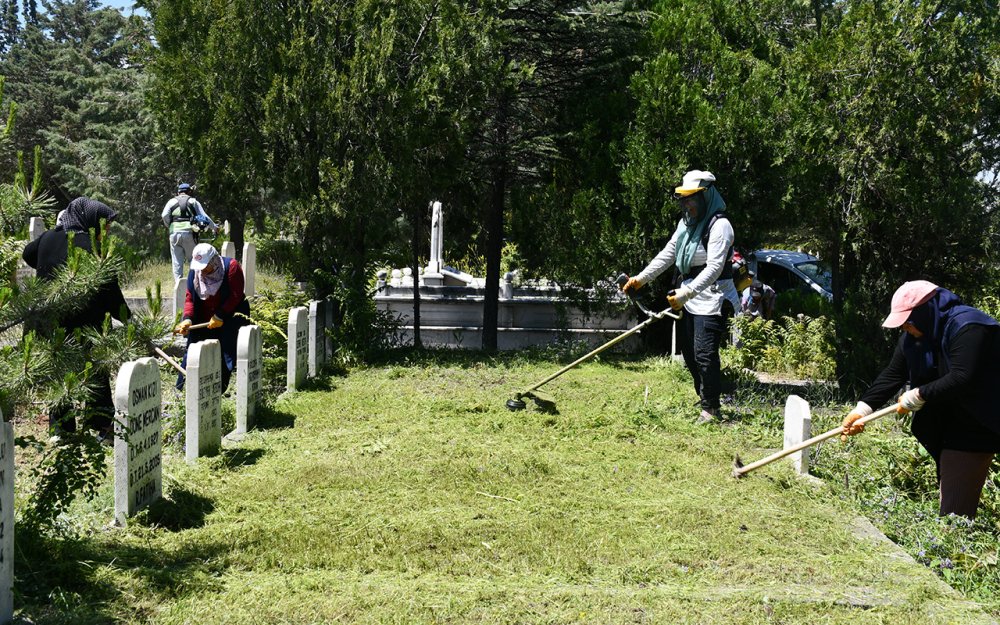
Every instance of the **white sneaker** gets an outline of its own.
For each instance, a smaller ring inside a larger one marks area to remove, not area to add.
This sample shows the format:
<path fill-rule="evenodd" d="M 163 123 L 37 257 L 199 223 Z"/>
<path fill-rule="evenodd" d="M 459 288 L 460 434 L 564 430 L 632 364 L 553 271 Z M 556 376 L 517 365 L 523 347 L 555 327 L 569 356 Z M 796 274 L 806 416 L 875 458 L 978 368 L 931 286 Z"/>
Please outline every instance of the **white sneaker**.
<path fill-rule="evenodd" d="M 717 409 L 702 409 L 700 415 L 696 420 L 696 424 L 701 425 L 709 424 L 714 422 L 716 418 Z"/>

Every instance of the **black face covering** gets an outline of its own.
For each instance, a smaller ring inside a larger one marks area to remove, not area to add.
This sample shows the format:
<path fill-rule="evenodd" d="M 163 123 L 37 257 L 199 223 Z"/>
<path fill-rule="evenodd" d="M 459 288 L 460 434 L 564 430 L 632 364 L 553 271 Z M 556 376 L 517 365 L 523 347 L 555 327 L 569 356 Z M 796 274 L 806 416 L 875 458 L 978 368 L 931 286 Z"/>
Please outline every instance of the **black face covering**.
<path fill-rule="evenodd" d="M 685 225 L 691 227 L 699 223 L 706 213 L 707 209 L 707 203 L 704 190 L 696 193 L 678 198 L 680 204 Z"/>

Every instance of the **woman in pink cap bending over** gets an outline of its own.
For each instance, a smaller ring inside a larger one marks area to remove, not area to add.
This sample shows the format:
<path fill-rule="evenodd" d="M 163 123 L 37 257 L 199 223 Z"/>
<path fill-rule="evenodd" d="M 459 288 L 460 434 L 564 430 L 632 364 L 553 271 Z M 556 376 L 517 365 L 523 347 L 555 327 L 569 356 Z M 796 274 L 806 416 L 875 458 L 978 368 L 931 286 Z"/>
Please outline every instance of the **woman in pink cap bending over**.
<path fill-rule="evenodd" d="M 843 423 L 844 437 L 862 432 L 865 425 L 853 423 L 891 399 L 903 385 L 908 383 L 909 389 L 900 396 L 897 410 L 900 414 L 913 413 L 911 429 L 914 435 L 935 460 L 940 492 L 940 515 L 957 514 L 974 519 L 985 480 L 995 453 L 1000 452 L 1000 405 L 995 394 L 1000 381 L 1000 324 L 987 314 L 964 304 L 955 294 L 928 281 L 919 280 L 904 283 L 893 295 L 890 314 L 882 325 L 889 328 L 902 327 L 903 331 L 891 360 Z"/>

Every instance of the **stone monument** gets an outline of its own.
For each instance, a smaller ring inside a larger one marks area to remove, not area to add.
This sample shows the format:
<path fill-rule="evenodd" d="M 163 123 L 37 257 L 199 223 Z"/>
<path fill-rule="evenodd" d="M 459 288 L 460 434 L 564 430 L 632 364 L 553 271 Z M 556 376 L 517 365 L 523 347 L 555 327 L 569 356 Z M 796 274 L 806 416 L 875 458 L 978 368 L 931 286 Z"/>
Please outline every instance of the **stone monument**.
<path fill-rule="evenodd" d="M 173 307 L 174 305 L 173 312 L 175 321 L 178 320 L 183 313 L 186 298 L 187 286 L 187 280 L 185 276 L 176 280 L 174 288 Z"/>
<path fill-rule="evenodd" d="M 201 456 L 212 455 L 218 452 L 221 446 L 221 347 L 218 340 L 212 339 L 192 344 L 188 350 L 186 384 L 186 404 L 185 459 L 192 462 Z"/>
<path fill-rule="evenodd" d="M 236 249 L 235 244 L 231 241 L 226 241 L 222 246 L 220 252 L 223 257 L 236 258 Z"/>
<path fill-rule="evenodd" d="M 156 359 L 147 357 L 124 364 L 118 373 L 115 389 L 115 405 L 116 409 L 114 451 L 114 516 L 116 525 L 124 526 L 128 517 L 160 498 L 162 494 L 162 479 L 161 456 L 162 447 L 160 371 Z"/>
<path fill-rule="evenodd" d="M 811 416 L 809 403 L 802 398 L 791 394 L 786 401 L 784 416 L 784 439 L 783 448 L 786 449 L 811 438 Z M 793 453 L 789 457 L 792 461 L 794 470 L 800 474 L 807 474 L 810 466 L 809 449 Z"/>
<path fill-rule="evenodd" d="M 434 200 L 431 204 L 432 212 L 431 227 L 430 260 L 422 276 L 424 286 L 439 286 L 444 284 L 444 277 L 442 273 L 443 263 L 444 218 L 442 203 Z"/>
<path fill-rule="evenodd" d="M 254 427 L 256 408 L 261 390 L 261 379 L 263 363 L 262 342 L 262 333 L 259 327 L 255 325 L 241 327 L 238 334 L 237 353 L 236 378 L 236 434 L 244 434 Z"/>
<path fill-rule="evenodd" d="M 43 218 L 39 217 L 31 217 L 29 223 L 29 239 L 32 241 L 40 237 L 46 230 L 45 224 Z"/>
<path fill-rule="evenodd" d="M 255 244 L 249 242 L 244 244 L 241 265 L 244 271 L 245 283 L 244 291 L 247 298 L 253 297 L 255 293 L 256 254 Z"/>
<path fill-rule="evenodd" d="M 309 348 L 309 326 L 308 309 L 304 307 L 294 307 L 289 312 L 289 316 L 287 334 L 288 338 L 287 355 L 287 390 L 292 391 L 299 389 L 305 381 L 307 373 Z"/>

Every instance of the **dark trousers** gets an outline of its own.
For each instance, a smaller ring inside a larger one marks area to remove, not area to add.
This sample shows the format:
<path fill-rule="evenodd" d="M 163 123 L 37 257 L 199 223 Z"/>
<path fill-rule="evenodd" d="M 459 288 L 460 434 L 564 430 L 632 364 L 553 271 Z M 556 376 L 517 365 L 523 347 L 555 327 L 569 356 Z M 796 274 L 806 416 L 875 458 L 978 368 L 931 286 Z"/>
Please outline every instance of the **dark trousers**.
<path fill-rule="evenodd" d="M 943 449 L 938 464 L 940 491 L 940 500 L 939 513 L 943 516 L 952 513 L 970 518 L 975 518 L 983 487 L 988 476 L 994 453 L 988 452 L 974 452 Z"/>
<path fill-rule="evenodd" d="M 103 434 L 110 433 L 112 426 L 115 410 L 113 396 L 109 380 L 105 375 L 101 375 L 97 382 L 92 395 L 84 404 L 84 412 L 85 416 L 83 426 L 97 431 Z M 78 430 L 76 420 L 67 408 L 49 411 L 49 428 L 51 433 L 56 434 L 61 430 L 70 433 L 74 433 Z"/>
<path fill-rule="evenodd" d="M 692 376 L 695 388 L 701 400 L 701 408 L 715 410 L 720 407 L 721 383 L 721 367 L 719 353 L 720 346 L 726 331 L 726 324 L 724 315 L 695 315 L 685 312 L 678 324 L 678 335 L 685 364 Z"/>
<path fill-rule="evenodd" d="M 226 321 L 221 328 L 196 330 L 189 332 L 187 344 L 181 366 L 186 369 L 188 351 L 192 345 L 198 342 L 213 339 L 219 340 L 222 354 L 221 363 L 221 376 L 222 392 L 226 391 L 232 374 L 236 366 L 237 354 L 238 333 L 243 324 L 239 322 L 238 318 L 234 317 Z M 179 373 L 176 384 L 177 390 L 183 390 L 185 382 L 185 377 Z"/>

